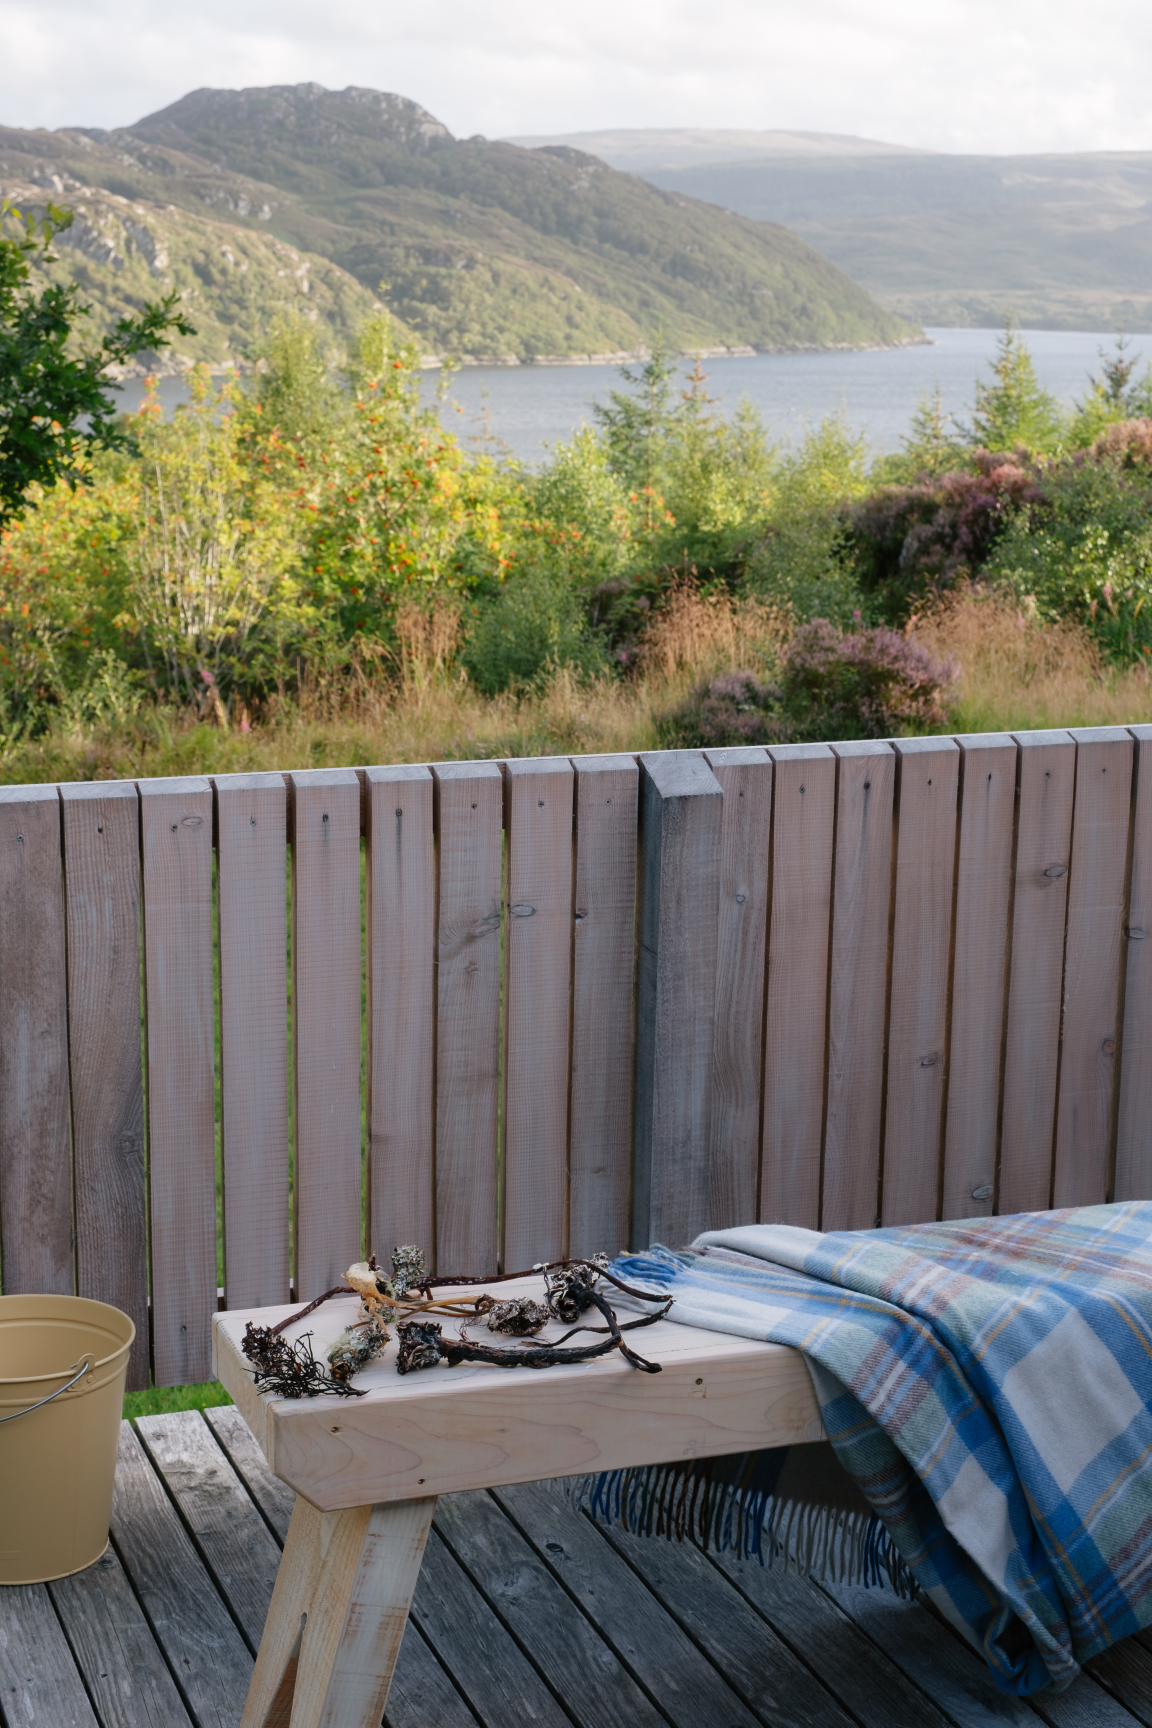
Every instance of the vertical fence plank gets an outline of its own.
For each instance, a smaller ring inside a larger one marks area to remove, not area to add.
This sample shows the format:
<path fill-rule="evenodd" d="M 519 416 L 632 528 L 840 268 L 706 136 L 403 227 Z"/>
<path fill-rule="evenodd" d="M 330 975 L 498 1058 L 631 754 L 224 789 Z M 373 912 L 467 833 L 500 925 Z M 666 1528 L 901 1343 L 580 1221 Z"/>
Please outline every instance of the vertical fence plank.
<path fill-rule="evenodd" d="M 1133 738 L 1123 728 L 1072 730 L 1077 749 L 1076 787 L 1069 886 L 1062 1039 L 1052 1202 L 1057 1208 L 1105 1201 L 1110 1183 L 1116 1046 L 1119 1032 L 1121 966 L 1132 783 Z"/>
<path fill-rule="evenodd" d="M 708 1175 L 723 796 L 718 782 L 700 753 L 680 751 L 642 755 L 638 998 L 632 1243 L 640 1248 L 655 1240 L 679 1247 L 708 1225 Z"/>
<path fill-rule="evenodd" d="M 441 1275 L 487 1275 L 498 1266 L 498 1167 L 497 1134 L 501 968 L 502 777 L 495 762 L 441 764 L 433 767 L 439 882 L 436 946 L 437 962 L 436 1175 L 437 1268 Z"/>
<path fill-rule="evenodd" d="M 1000 1168 L 997 1193 L 998 1213 L 1045 1209 L 1050 1203 L 1060 1032 L 1065 933 L 1076 751 L 1071 735 L 1061 730 L 1015 734 L 1019 746 L 1017 838 L 1014 874 L 1009 985 L 1005 1035 Z"/>
<path fill-rule="evenodd" d="M 353 769 L 295 771 L 290 776 L 292 826 L 295 1282 L 297 1299 L 309 1300 L 341 1281 L 346 1266 L 361 1254 L 361 1013 L 360 782 Z"/>
<path fill-rule="evenodd" d="M 1008 950 L 1008 923 L 1014 838 L 1017 747 L 1010 735 L 990 734 L 960 736 L 962 778 L 952 996 L 950 1018 L 945 1139 L 941 1213 L 944 1219 L 985 1216 L 993 1211 L 1000 1095 L 1000 1071 Z"/>
<path fill-rule="evenodd" d="M 435 870 L 432 774 L 426 766 L 372 767 L 364 771 L 368 870 L 367 890 L 369 1246 L 386 1264 L 393 1247 L 411 1242 L 432 1256 L 435 1246 L 433 1129 L 435 1029 Z"/>
<path fill-rule="evenodd" d="M 569 1252 L 576 1257 L 626 1248 L 629 1236 L 635 1019 L 635 941 L 638 797 L 639 772 L 635 759 L 624 754 L 573 758 L 576 783 L 576 853 L 574 898 L 572 1040 L 569 1145 Z"/>
<path fill-rule="evenodd" d="M 1114 1196 L 1115 1200 L 1152 1199 L 1152 726 L 1142 725 L 1129 728 L 1136 745 L 1135 789 L 1130 890 L 1125 931 L 1125 987 Z"/>
<path fill-rule="evenodd" d="M 289 1299 L 289 1153 L 287 1037 L 287 791 L 281 774 L 257 773 L 215 777 L 218 848 L 218 903 L 221 1036 L 221 1113 L 224 1207 L 224 1280 L 226 1305 L 234 1309 L 282 1303 Z"/>
<path fill-rule="evenodd" d="M 0 1198 L 0 1246 L 4 1293 L 73 1293 L 72 1200 L 65 938 L 61 852 L 61 811 L 56 786 L 0 787 Z"/>
<path fill-rule="evenodd" d="M 881 1216 L 885 1225 L 912 1224 L 937 1217 L 954 880 L 959 748 L 951 739 L 904 739 L 894 743 L 899 759 L 890 1015 Z"/>
<path fill-rule="evenodd" d="M 828 973 L 835 811 L 836 759 L 827 744 L 772 747 L 775 769 L 769 926 L 760 1219 L 815 1228 L 819 1222 L 824 1098 Z"/>
<path fill-rule="evenodd" d="M 77 1294 L 110 1303 L 129 1314 L 138 1329 L 129 1369 L 130 1390 L 149 1385 L 149 1331 L 141 1031 L 139 798 L 135 786 L 127 782 L 67 784 L 60 789 L 63 816 L 70 1065 L 71 1069 L 77 1282 Z"/>
<path fill-rule="evenodd" d="M 711 1132 L 709 1162 L 710 1228 L 725 1228 L 754 1220 L 758 1217 L 766 948 L 773 781 L 773 763 L 766 750 L 756 747 L 737 747 L 704 752 L 723 793 L 723 811 Z"/>
<path fill-rule="evenodd" d="M 565 1256 L 567 1243 L 567 1147 L 573 887 L 573 770 L 566 758 L 511 760 L 504 763 L 506 881 L 503 1133 L 503 1264 L 508 1270 Z"/>
<path fill-rule="evenodd" d="M 212 892 L 213 797 L 207 779 L 151 779 L 137 783 L 140 798 L 147 1062 L 147 1106 L 154 1378 L 157 1385 L 198 1383 L 211 1377 L 210 1323 L 217 1293 Z"/>
<path fill-rule="evenodd" d="M 870 1229 L 878 1223 L 893 817 L 896 759 L 890 744 L 880 741 L 834 743 L 837 766 L 835 858 L 829 992 L 827 1100 L 821 1212 L 822 1230 Z"/>

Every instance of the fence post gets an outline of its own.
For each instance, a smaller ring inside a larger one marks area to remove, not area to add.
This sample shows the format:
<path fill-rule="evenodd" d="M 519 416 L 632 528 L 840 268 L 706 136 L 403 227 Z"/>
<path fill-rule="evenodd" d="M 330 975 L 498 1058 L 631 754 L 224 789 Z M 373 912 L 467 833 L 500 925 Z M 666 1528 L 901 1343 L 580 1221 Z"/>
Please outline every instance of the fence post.
<path fill-rule="evenodd" d="M 642 755 L 638 1006 L 633 1195 L 633 1245 L 641 1249 L 654 1239 L 680 1247 L 709 1224 L 709 1151 L 723 804 L 721 786 L 699 753 L 684 751 Z"/>

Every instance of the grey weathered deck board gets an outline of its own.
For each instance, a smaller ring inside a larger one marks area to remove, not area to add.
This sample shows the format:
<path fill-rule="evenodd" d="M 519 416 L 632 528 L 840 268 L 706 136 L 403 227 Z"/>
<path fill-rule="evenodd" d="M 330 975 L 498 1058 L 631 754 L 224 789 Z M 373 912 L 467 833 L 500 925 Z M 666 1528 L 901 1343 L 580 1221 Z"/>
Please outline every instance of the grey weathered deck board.
<path fill-rule="evenodd" d="M 758 1721 L 686 1634 L 670 1619 L 646 1585 L 588 1519 L 571 1515 L 554 1487 L 541 1483 L 494 1490 L 493 1495 L 643 1686 L 658 1699 L 662 1711 L 679 1728 L 695 1728 L 704 1723 L 722 1723 L 725 1728 L 743 1728 Z"/>
<path fill-rule="evenodd" d="M 102 1728 L 186 1728 L 191 1719 L 116 1552 L 111 1547 L 87 1570 L 54 1582 L 48 1587 Z"/>
<path fill-rule="evenodd" d="M 942 1728 L 949 1719 L 899 1670 L 817 1585 L 792 1573 L 723 1555 L 711 1560 L 801 1658 L 813 1668 L 824 1685 L 849 1708 L 863 1728 Z"/>
<path fill-rule="evenodd" d="M 384 1728 L 477 1728 L 479 1720 L 459 1692 L 415 1624 L 410 1622 L 405 1631 L 384 1717 Z"/>
<path fill-rule="evenodd" d="M 205 1419 L 258 1508 L 270 1526 L 281 1548 L 286 1538 L 296 1497 L 295 1492 L 272 1473 L 247 1423 L 234 1405 L 213 1407 L 204 1412 Z"/>
<path fill-rule="evenodd" d="M 853 1720 L 739 1592 L 690 1543 L 675 1544 L 658 1539 L 632 1537 L 615 1529 L 607 1532 L 608 1542 L 626 1557 L 676 1622 L 720 1666 L 731 1686 L 767 1724 L 787 1723 L 789 1728 L 848 1728 Z"/>
<path fill-rule="evenodd" d="M 429 1538 L 411 1613 L 416 1625 L 451 1673 L 484 1728 L 570 1728 L 572 1719 L 562 1708 L 507 1631 L 477 1591 L 434 1527 Z"/>
<path fill-rule="evenodd" d="M 189 1411 L 140 1418 L 135 1426 L 151 1460 L 168 1489 L 219 1590 L 225 1598 L 254 1656 L 257 1650 L 270 1603 L 281 1552 L 267 1526 L 199 1412 Z"/>
<path fill-rule="evenodd" d="M 239 1722 L 254 1660 L 130 1424 L 122 1425 L 112 1524 L 113 1539 L 154 1632 L 170 1663 L 198 1728 L 231 1728 Z"/>
<path fill-rule="evenodd" d="M 1093 1660 L 1090 1671 L 1094 1679 L 1098 1679 L 1117 1700 L 1143 1724 L 1152 1724 L 1152 1658 L 1142 1641 L 1130 1637 Z"/>
<path fill-rule="evenodd" d="M 493 1609 L 582 1728 L 597 1728 L 610 1722 L 614 1728 L 661 1728 L 665 1720 L 591 1623 L 573 1604 L 569 1596 L 490 1496 L 481 1492 L 442 1497 L 434 1525 Z"/>
<path fill-rule="evenodd" d="M 95 1717 L 46 1587 L 42 1584 L 5 1587 L 0 1602 L 0 1711 L 9 1728 L 24 1728 L 25 1724 L 51 1724 L 53 1728 L 98 1728 Z"/>

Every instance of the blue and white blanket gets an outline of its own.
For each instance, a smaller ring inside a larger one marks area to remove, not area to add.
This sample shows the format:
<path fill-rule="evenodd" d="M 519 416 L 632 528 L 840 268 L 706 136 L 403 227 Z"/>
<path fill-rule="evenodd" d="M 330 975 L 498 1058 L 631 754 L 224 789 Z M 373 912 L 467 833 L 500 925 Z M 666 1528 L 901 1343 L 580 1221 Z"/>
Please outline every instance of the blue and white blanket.
<path fill-rule="evenodd" d="M 755 1226 L 706 1234 L 681 1253 L 659 1247 L 615 1262 L 618 1274 L 674 1294 L 671 1320 L 799 1347 L 806 1355 L 828 1437 L 926 1594 L 980 1648 L 1002 1689 L 1019 1694 L 1069 1685 L 1085 1660 L 1152 1621 L 1152 1203 L 1122 1204 L 865 1232 L 821 1233 L 783 1226 Z"/>

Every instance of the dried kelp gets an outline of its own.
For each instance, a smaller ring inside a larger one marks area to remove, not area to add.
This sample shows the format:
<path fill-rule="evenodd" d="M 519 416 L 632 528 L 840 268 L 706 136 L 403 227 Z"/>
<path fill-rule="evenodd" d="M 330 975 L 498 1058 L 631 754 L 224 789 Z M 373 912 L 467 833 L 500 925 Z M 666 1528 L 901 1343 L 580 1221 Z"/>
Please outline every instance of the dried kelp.
<path fill-rule="evenodd" d="M 295 1399 L 330 1394 L 352 1397 L 365 1396 L 365 1389 L 350 1385 L 351 1376 L 329 1371 L 314 1356 L 309 1332 L 291 1344 L 279 1334 L 279 1328 L 256 1327 L 249 1321 L 241 1345 L 244 1354 L 253 1365 L 256 1389 L 284 1398 Z"/>

